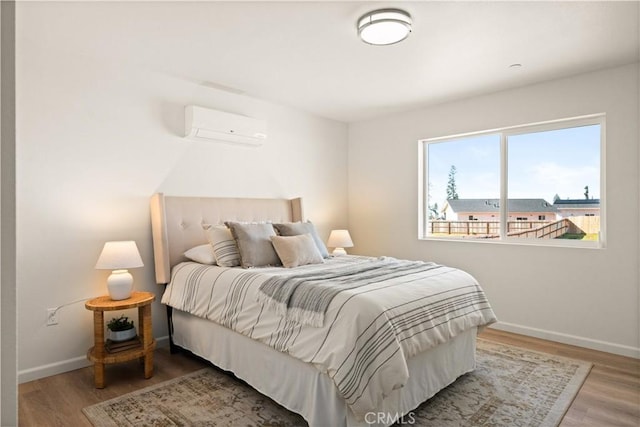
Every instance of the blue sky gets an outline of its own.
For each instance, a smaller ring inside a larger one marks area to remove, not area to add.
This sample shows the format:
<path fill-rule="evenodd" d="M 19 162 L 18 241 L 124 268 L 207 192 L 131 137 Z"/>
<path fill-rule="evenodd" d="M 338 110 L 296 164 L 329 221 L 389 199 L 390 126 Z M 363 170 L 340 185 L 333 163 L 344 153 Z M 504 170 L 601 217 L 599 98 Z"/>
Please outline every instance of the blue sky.
<path fill-rule="evenodd" d="M 509 198 L 542 198 L 552 204 L 554 195 L 558 194 L 563 199 L 584 199 L 584 187 L 588 184 L 590 197 L 600 198 L 600 124 L 564 129 L 510 136 L 508 140 L 508 150 Z M 437 202 L 441 208 L 446 198 L 446 188 L 451 164 L 457 167 L 456 179 L 457 191 L 460 198 L 500 198 L 500 136 L 495 134 L 462 138 L 447 142 L 439 142 L 428 144 L 429 163 L 429 182 L 430 204 Z"/>

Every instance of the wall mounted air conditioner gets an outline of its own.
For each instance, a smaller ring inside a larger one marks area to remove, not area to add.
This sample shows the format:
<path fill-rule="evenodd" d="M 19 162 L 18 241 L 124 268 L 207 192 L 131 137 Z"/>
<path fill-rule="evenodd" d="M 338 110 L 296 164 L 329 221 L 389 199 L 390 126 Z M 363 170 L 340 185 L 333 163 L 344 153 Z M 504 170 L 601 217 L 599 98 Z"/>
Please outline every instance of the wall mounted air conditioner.
<path fill-rule="evenodd" d="M 185 107 L 185 137 L 195 140 L 203 140 L 250 145 L 262 145 L 267 137 L 266 129 L 267 125 L 267 121 L 236 114 L 189 105 Z"/>

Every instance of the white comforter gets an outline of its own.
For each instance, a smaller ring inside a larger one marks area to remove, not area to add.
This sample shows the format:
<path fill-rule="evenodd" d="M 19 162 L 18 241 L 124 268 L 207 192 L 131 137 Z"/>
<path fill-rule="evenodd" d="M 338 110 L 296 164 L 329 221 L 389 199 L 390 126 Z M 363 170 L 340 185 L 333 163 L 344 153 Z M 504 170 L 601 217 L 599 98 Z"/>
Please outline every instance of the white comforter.
<path fill-rule="evenodd" d="M 325 263 L 293 268 L 263 268 L 245 269 L 210 266 L 194 263 L 182 263 L 174 267 L 171 281 L 162 298 L 162 303 L 218 323 L 306 362 L 311 363 L 331 377 L 357 418 L 362 419 L 367 412 L 376 410 L 383 398 L 393 390 L 403 386 L 408 379 L 407 358 L 436 346 L 473 327 L 484 326 L 497 320 L 482 290 L 474 278 L 464 271 L 444 266 L 399 276 L 393 276 L 337 293 L 328 306 L 322 327 L 314 327 L 285 318 L 258 301 L 259 286 L 274 275 L 288 275 L 323 270 L 332 271 L 375 260 L 367 257 L 343 256 L 328 259 Z"/>

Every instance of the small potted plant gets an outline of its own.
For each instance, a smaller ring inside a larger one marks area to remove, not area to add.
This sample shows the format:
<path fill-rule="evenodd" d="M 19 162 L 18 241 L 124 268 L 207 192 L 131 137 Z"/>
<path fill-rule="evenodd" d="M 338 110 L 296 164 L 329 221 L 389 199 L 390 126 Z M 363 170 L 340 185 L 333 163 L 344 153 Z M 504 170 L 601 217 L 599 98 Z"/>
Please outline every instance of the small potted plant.
<path fill-rule="evenodd" d="M 109 338 L 113 341 L 125 341 L 132 338 L 136 337 L 136 331 L 134 327 L 134 322 L 129 320 L 127 316 L 122 315 L 118 318 L 113 318 L 107 323 L 107 327 L 109 330 Z"/>

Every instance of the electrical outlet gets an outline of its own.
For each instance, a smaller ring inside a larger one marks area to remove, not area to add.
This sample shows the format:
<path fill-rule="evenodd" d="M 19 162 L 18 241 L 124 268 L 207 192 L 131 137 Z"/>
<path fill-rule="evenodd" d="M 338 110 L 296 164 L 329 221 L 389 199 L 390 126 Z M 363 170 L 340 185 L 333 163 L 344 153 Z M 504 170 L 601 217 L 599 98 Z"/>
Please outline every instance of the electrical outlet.
<path fill-rule="evenodd" d="M 57 309 L 55 308 L 51 308 L 47 309 L 47 326 L 57 325 L 58 324 L 58 320 Z"/>

